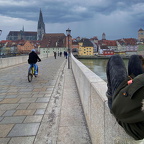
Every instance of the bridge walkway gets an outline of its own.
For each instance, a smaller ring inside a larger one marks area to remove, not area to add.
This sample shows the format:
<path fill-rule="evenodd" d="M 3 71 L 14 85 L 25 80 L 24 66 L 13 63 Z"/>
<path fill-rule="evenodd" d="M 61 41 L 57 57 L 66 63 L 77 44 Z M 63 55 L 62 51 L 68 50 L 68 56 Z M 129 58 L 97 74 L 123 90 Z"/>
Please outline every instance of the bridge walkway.
<path fill-rule="evenodd" d="M 38 77 L 34 78 L 30 84 L 27 79 L 28 64 L 26 63 L 21 64 L 6 68 L 0 70 L 0 144 L 91 144 L 91 142 L 81 104 L 76 85 L 73 75 L 72 70 L 67 68 L 67 60 L 63 57 L 58 57 L 55 60 L 53 56 L 48 58 L 44 59 L 38 64 L 39 68 L 39 73 Z"/>

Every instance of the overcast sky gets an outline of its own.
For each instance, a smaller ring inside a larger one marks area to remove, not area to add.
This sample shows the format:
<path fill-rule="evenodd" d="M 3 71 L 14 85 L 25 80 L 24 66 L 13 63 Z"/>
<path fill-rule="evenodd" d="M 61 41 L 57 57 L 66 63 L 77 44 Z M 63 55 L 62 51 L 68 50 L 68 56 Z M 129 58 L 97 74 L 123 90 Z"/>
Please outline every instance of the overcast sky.
<path fill-rule="evenodd" d="M 42 12 L 46 30 L 46 33 L 66 33 L 66 29 L 69 28 L 71 29 L 71 34 L 73 38 L 78 37 L 76 36 L 91 38 L 97 36 L 99 40 L 102 39 L 102 33 L 106 33 L 106 39 L 113 40 L 123 38 L 137 38 L 137 33 L 140 28 L 144 28 L 144 0 L 70 0 L 12 0 L 0 0 L 0 28 L 2 31 L 0 38 L 0 40 L 5 39 L 9 32 L 10 31 L 18 31 L 22 30 L 23 26 L 25 31 L 37 31 L 37 26 L 39 15 L 40 8 Z"/>

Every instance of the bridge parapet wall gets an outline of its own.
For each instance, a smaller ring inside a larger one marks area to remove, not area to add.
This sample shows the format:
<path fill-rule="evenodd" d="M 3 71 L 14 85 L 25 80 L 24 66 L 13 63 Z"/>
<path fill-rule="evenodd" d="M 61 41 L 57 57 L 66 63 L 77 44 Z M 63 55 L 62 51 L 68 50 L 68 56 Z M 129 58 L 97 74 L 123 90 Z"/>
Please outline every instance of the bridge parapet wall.
<path fill-rule="evenodd" d="M 107 102 L 107 98 L 105 94 L 107 89 L 107 85 L 105 81 L 103 80 L 84 65 L 79 61 L 72 55 L 71 64 L 72 62 L 72 69 L 76 82 L 78 90 L 81 100 L 88 127 L 92 141 L 93 144 L 119 144 L 123 143 L 130 144 L 134 144 L 138 143 L 133 138 L 126 134 L 122 127 L 116 122 L 116 120 L 110 112 L 108 106 Z"/>
<path fill-rule="evenodd" d="M 28 54 L 27 56 L 20 56 L 12 57 L 4 58 L 0 58 L 0 68 L 3 68 L 16 65 L 22 63 L 27 63 L 28 58 Z M 47 56 L 40 55 L 40 58 L 43 58 Z"/>
<path fill-rule="evenodd" d="M 0 68 L 3 68 L 15 65 L 22 63 L 27 62 L 28 56 L 19 56 L 15 57 L 11 57 L 5 58 L 0 58 Z"/>

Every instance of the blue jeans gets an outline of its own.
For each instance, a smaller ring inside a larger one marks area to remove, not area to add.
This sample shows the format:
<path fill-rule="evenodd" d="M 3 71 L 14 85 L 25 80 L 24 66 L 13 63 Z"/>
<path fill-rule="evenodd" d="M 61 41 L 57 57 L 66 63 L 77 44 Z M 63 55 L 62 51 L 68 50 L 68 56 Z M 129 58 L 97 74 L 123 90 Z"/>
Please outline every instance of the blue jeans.
<path fill-rule="evenodd" d="M 34 75 L 38 75 L 38 65 L 36 64 L 30 64 L 29 69 L 33 66 L 32 65 L 34 66 Z"/>

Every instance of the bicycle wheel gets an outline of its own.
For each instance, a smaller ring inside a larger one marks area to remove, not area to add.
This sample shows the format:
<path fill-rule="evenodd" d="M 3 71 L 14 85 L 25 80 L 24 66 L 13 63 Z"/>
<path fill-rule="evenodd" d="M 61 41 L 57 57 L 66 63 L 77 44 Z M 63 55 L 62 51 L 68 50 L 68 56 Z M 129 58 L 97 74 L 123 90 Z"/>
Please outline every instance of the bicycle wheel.
<path fill-rule="evenodd" d="M 33 77 L 33 68 L 30 68 L 29 72 L 28 70 L 28 81 L 31 82 Z"/>
<path fill-rule="evenodd" d="M 31 73 L 28 73 L 28 81 L 31 82 L 33 77 Z"/>

